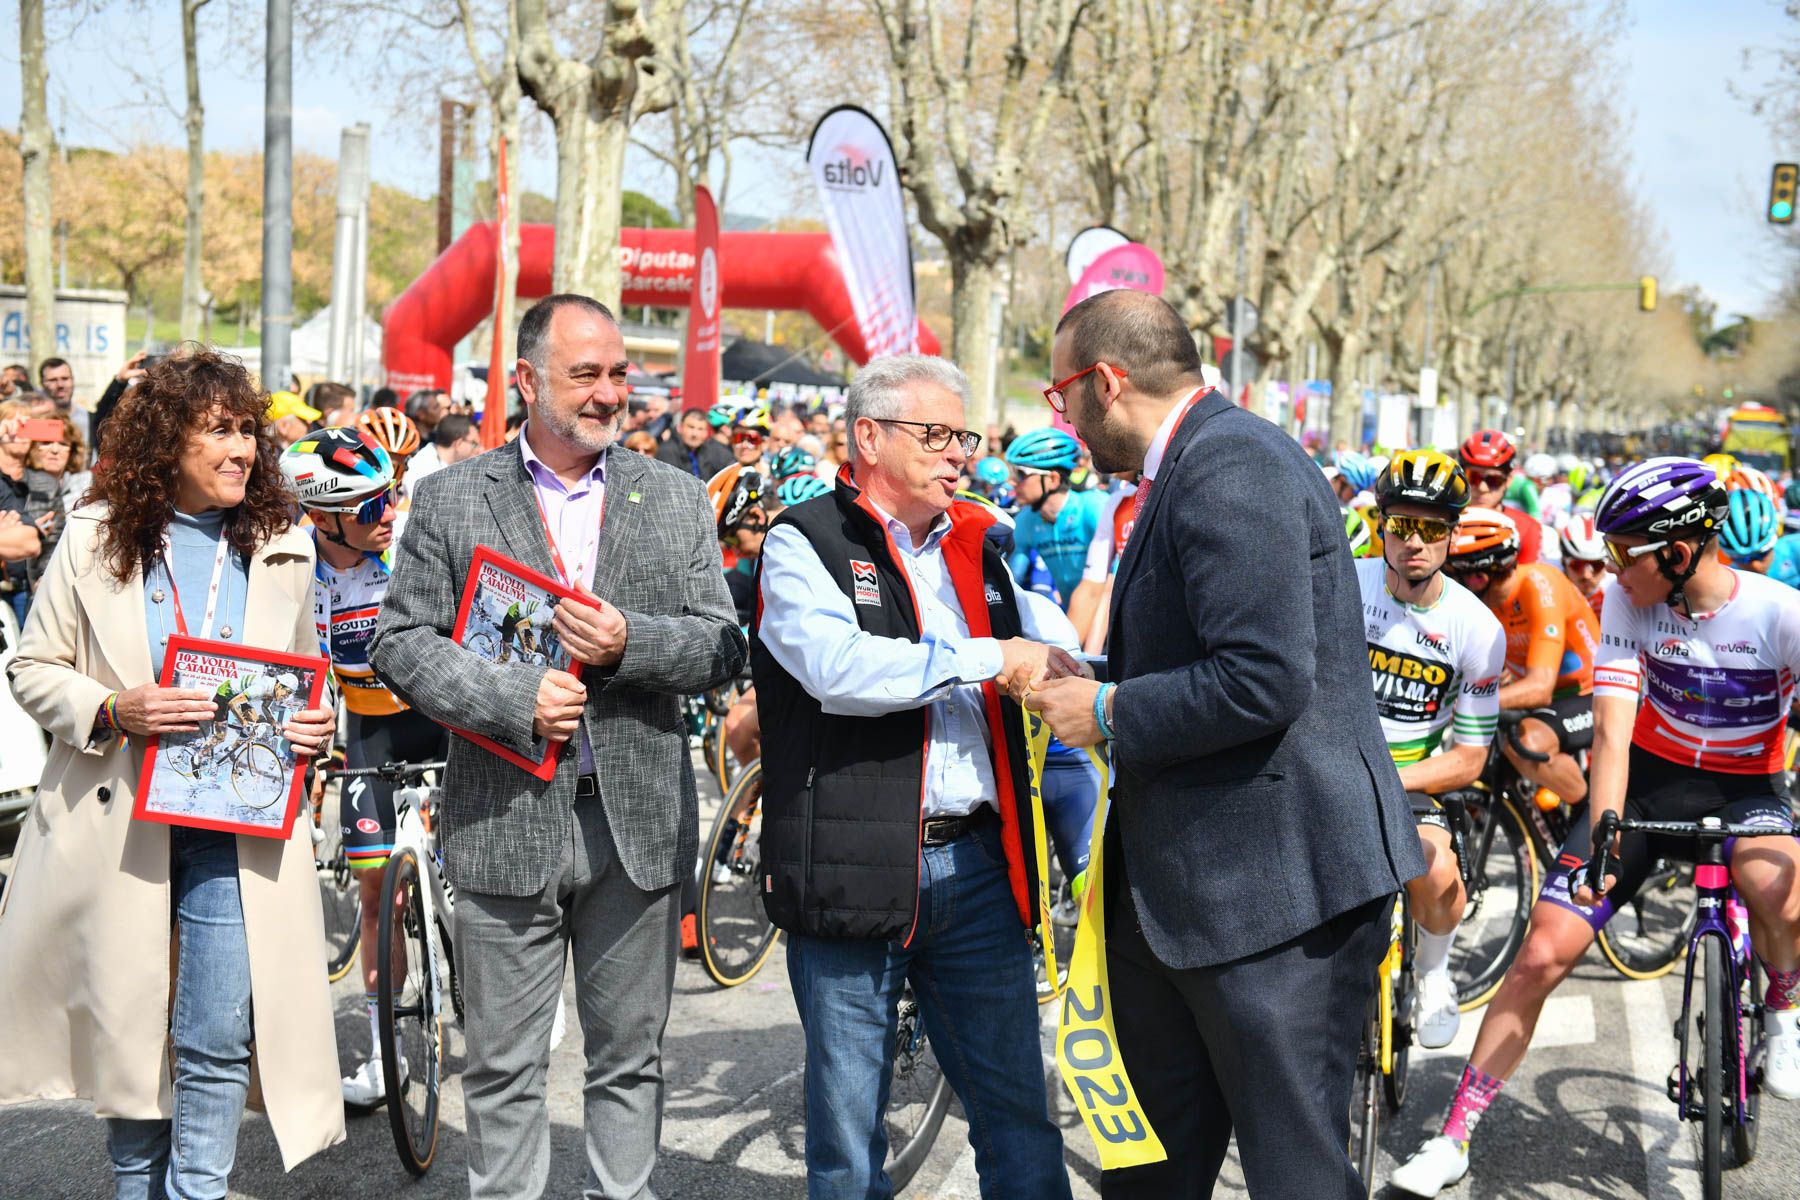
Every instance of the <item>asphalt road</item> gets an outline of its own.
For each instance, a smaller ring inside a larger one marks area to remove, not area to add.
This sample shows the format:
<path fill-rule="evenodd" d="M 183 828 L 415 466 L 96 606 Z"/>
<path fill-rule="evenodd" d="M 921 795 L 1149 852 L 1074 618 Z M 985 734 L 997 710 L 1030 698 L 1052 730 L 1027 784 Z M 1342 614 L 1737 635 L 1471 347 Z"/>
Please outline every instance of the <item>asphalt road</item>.
<path fill-rule="evenodd" d="M 1675 1058 L 1670 1024 L 1680 1002 L 1678 978 L 1628 984 L 1592 955 L 1546 1009 L 1532 1052 L 1480 1126 L 1470 1176 L 1449 1197 L 1536 1200 L 1700 1196 L 1692 1126 L 1678 1125 L 1662 1084 Z M 665 1050 L 668 1085 L 662 1154 L 653 1186 L 665 1200 L 804 1196 L 800 1062 L 803 1048 L 779 948 L 761 974 L 737 990 L 718 990 L 694 963 L 679 969 Z M 415 1184 L 398 1165 L 384 1113 L 352 1117 L 347 1142 L 284 1175 L 268 1125 L 255 1114 L 246 1119 L 231 1196 L 249 1198 L 466 1197 L 464 1115 L 455 1075 L 462 1063 L 460 1032 L 451 1028 L 440 1156 L 428 1176 Z M 106 1197 L 111 1193 L 102 1128 L 78 1103 L 0 1108 L 0 1200 Z M 1471 1014 L 1450 1050 L 1414 1058 L 1409 1102 L 1383 1127 L 1384 1172 L 1439 1126 L 1480 1014 Z M 1766 1098 L 1757 1161 L 1727 1175 L 1725 1193 L 1734 1200 L 1793 1200 L 1800 1192 L 1800 1106 Z M 549 1078 L 554 1150 L 551 1196 L 579 1196 L 582 1170 L 578 1037 L 571 1035 L 554 1055 Z M 932 1155 L 906 1196 L 973 1200 L 979 1189 L 962 1121 L 954 1106 Z M 1054 1083 L 1075 1197 L 1097 1196 L 1098 1172 L 1092 1144 Z M 344 1068 L 368 1041 L 360 987 L 348 978 L 335 987 Z M 1228 1164 L 1218 1195 L 1246 1195 L 1234 1164 Z M 7 870 L 10 847 L 0 842 L 0 871 Z"/>

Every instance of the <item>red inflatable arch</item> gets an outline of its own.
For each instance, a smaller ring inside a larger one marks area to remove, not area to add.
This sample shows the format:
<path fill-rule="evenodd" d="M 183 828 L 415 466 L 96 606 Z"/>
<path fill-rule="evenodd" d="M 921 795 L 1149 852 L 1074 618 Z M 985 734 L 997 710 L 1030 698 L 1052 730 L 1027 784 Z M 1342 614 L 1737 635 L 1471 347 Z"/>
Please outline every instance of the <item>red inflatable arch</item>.
<path fill-rule="evenodd" d="M 496 227 L 492 222 L 473 225 L 388 307 L 384 319 L 383 361 L 388 385 L 403 394 L 424 387 L 448 388 L 452 381 L 453 347 L 492 311 L 497 246 Z M 857 364 L 868 360 L 829 234 L 800 232 L 725 232 L 721 234 L 722 304 L 726 308 L 793 310 L 808 312 Z M 624 229 L 620 254 L 624 271 L 623 304 L 685 309 L 693 278 L 693 232 L 687 229 Z M 554 228 L 549 225 L 522 225 L 517 295 L 532 300 L 550 293 Z M 940 353 L 938 339 L 921 322 L 918 339 L 922 352 Z"/>

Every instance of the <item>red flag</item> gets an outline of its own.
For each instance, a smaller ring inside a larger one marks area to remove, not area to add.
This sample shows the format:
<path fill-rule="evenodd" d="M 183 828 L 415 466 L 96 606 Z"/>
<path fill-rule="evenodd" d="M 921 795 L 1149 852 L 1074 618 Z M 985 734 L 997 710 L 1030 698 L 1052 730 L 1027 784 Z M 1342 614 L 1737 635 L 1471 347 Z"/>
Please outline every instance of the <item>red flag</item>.
<path fill-rule="evenodd" d="M 507 338 L 507 297 L 505 293 L 509 249 L 506 234 L 509 204 L 507 177 L 507 147 L 503 136 L 498 145 L 496 187 L 497 241 L 495 294 L 492 344 L 481 428 L 481 439 L 484 449 L 499 447 L 504 442 L 507 417 L 507 374 L 505 353 Z"/>
<path fill-rule="evenodd" d="M 691 289 L 683 372 L 682 398 L 684 409 L 708 409 L 717 403 L 720 389 L 721 323 L 721 275 L 719 259 L 719 222 L 715 202 L 706 186 L 697 186 L 695 190 L 694 273 Z"/>

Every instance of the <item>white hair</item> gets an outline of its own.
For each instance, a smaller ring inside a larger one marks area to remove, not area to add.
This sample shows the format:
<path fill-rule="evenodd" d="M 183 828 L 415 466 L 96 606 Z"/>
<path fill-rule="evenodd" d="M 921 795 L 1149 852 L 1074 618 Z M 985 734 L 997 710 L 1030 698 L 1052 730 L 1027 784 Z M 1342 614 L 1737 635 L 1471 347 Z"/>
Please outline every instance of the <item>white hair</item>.
<path fill-rule="evenodd" d="M 849 386 L 844 414 L 846 422 L 848 448 L 853 461 L 858 458 L 854 430 L 857 419 L 893 420 L 906 419 L 910 385 L 921 382 L 937 386 L 956 395 L 965 412 L 971 397 L 969 381 L 959 367 L 943 357 L 909 353 L 878 358 L 859 369 Z"/>

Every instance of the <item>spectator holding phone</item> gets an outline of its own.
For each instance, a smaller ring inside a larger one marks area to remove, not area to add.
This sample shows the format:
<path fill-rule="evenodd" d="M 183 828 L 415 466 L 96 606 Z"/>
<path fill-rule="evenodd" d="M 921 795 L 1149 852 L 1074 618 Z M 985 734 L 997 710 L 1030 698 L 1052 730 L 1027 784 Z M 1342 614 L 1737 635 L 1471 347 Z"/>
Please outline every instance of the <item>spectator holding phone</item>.
<path fill-rule="evenodd" d="M 30 417 L 28 404 L 17 399 L 0 403 L 0 513 L 8 514 L 5 528 L 0 531 L 0 559 L 4 559 L 4 575 L 0 577 L 0 594 L 11 605 L 22 629 L 29 611 L 31 592 L 47 528 L 60 528 L 61 507 L 49 501 L 48 494 L 55 490 L 55 483 L 26 465 L 32 444 L 28 439 Z"/>
<path fill-rule="evenodd" d="M 60 416 L 53 419 L 61 429 L 57 440 L 32 440 L 27 460 L 28 470 L 40 471 L 55 480 L 65 512 L 77 506 L 92 482 L 92 473 L 87 468 L 87 447 L 72 417 Z M 52 546 L 46 544 L 42 552 L 46 558 Z"/>

